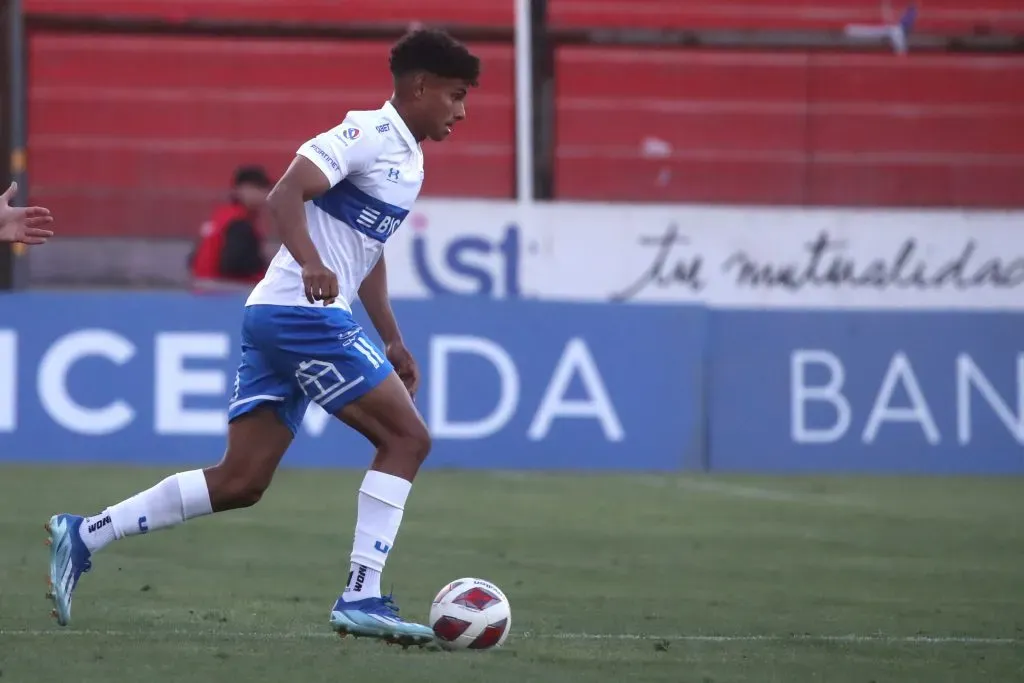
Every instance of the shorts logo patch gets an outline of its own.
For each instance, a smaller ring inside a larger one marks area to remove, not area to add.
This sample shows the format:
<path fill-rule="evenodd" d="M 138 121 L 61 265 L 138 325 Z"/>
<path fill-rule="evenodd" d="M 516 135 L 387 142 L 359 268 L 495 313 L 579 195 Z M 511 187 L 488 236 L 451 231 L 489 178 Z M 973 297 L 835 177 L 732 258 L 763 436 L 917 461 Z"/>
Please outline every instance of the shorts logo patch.
<path fill-rule="evenodd" d="M 352 345 L 355 340 L 363 330 L 358 326 L 346 331 L 339 335 L 338 338 L 344 348 Z"/>
<path fill-rule="evenodd" d="M 302 391 L 313 401 L 324 406 L 365 380 L 363 375 L 349 381 L 338 370 L 334 363 L 317 360 L 311 360 L 300 363 L 295 372 L 295 376 Z"/>
<path fill-rule="evenodd" d="M 354 141 L 358 139 L 361 135 L 361 130 L 355 127 L 351 127 L 344 130 L 341 135 L 342 138 L 350 141 Z"/>
<path fill-rule="evenodd" d="M 295 374 L 301 388 L 311 399 L 318 402 L 337 388 L 345 383 L 345 379 L 333 363 L 323 361 L 311 360 L 300 364 Z"/>

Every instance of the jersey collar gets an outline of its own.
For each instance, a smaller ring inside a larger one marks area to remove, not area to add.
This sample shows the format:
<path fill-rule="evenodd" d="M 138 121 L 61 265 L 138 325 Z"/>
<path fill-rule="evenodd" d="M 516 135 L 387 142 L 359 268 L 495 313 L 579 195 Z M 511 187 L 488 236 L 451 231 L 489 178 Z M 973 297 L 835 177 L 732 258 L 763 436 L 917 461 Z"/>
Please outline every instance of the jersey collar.
<path fill-rule="evenodd" d="M 421 149 L 419 143 L 415 138 L 402 118 L 390 101 L 385 101 L 382 111 L 386 117 L 390 120 L 412 150 L 417 150 Z"/>

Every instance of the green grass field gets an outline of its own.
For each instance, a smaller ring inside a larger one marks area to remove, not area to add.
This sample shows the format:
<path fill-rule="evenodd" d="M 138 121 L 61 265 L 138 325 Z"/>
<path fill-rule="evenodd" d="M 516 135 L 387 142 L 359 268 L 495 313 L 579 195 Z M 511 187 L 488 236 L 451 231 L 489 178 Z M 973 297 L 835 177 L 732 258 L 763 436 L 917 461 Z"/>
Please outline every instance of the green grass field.
<path fill-rule="evenodd" d="M 259 506 L 116 543 L 98 555 L 75 595 L 72 626 L 61 630 L 49 617 L 43 523 L 55 511 L 93 512 L 161 479 L 168 471 L 149 469 L 0 467 L 0 680 L 4 683 L 330 682 L 346 681 L 515 683 L 593 681 L 905 683 L 912 681 L 1024 682 L 1024 480 L 611 476 L 425 472 L 417 483 L 384 578 L 385 591 L 393 583 L 403 616 L 425 619 L 430 599 L 445 582 L 464 576 L 488 577 L 507 592 L 512 606 L 513 632 L 500 651 L 464 653 L 431 652 L 335 638 L 326 624 L 327 613 L 347 574 L 359 472 L 284 470 Z"/>

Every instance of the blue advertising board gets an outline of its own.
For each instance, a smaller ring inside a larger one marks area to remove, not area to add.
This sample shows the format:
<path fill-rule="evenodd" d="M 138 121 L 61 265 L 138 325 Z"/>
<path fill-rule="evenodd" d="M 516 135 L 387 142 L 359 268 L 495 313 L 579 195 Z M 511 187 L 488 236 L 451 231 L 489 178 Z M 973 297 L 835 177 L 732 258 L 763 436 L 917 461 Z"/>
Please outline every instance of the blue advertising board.
<path fill-rule="evenodd" d="M 394 307 L 408 345 L 421 364 L 425 379 L 416 399 L 435 438 L 428 467 L 675 470 L 700 458 L 706 310 L 700 307 L 547 303 L 444 296 L 434 300 L 395 301 Z M 216 462 L 223 454 L 227 404 L 238 360 L 242 299 L 234 296 L 195 296 L 183 293 L 24 293 L 0 297 L 0 460 L 40 462 L 109 462 L 196 466 Z M 313 405 L 286 460 L 285 465 L 364 467 L 372 457 L 370 444 Z M 363 326 L 372 330 L 361 311 L 356 312 Z"/>
<path fill-rule="evenodd" d="M 393 303 L 407 340 L 425 376 L 416 400 L 435 439 L 427 467 L 669 471 L 705 467 L 715 471 L 1024 474 L 1024 350 L 1022 314 L 1012 312 L 721 310 L 698 306 L 595 303 L 561 303 L 455 296 Z M 28 293 L 0 296 L 0 460 L 27 462 L 105 462 L 195 466 L 216 462 L 223 453 L 227 405 L 238 360 L 242 300 L 234 296 L 197 296 L 181 293 Z M 364 467 L 372 456 L 370 444 L 313 405 L 284 465 Z M 371 331 L 362 311 L 356 317 Z"/>
<path fill-rule="evenodd" d="M 776 311 L 716 311 L 711 314 L 710 431 L 710 467 L 716 470 L 779 471 L 976 473 L 983 474 L 1024 473 L 1024 322 L 1020 313 L 894 311 L 886 312 Z"/>

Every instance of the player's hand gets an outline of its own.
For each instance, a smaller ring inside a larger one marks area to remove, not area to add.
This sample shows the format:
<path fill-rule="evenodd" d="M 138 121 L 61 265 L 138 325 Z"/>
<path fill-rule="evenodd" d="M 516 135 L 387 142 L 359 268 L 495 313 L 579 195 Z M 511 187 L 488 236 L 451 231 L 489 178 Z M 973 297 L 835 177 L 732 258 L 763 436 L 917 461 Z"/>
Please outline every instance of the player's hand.
<path fill-rule="evenodd" d="M 388 359 L 395 368 L 396 372 L 405 385 L 411 396 L 415 396 L 420 380 L 420 372 L 417 364 L 412 355 L 402 342 L 394 342 L 386 345 L 385 352 Z"/>
<path fill-rule="evenodd" d="M 50 211 L 43 207 L 29 207 L 21 208 L 11 207 L 9 203 L 17 191 L 17 183 L 12 182 L 10 186 L 0 197 L 0 242 L 18 242 L 31 245 L 44 244 L 54 233 L 45 227 L 53 221 Z"/>
<path fill-rule="evenodd" d="M 302 269 L 302 278 L 307 300 L 312 304 L 318 301 L 323 301 L 324 307 L 334 303 L 339 294 L 339 287 L 336 274 L 321 263 L 312 264 L 308 263 Z"/>

